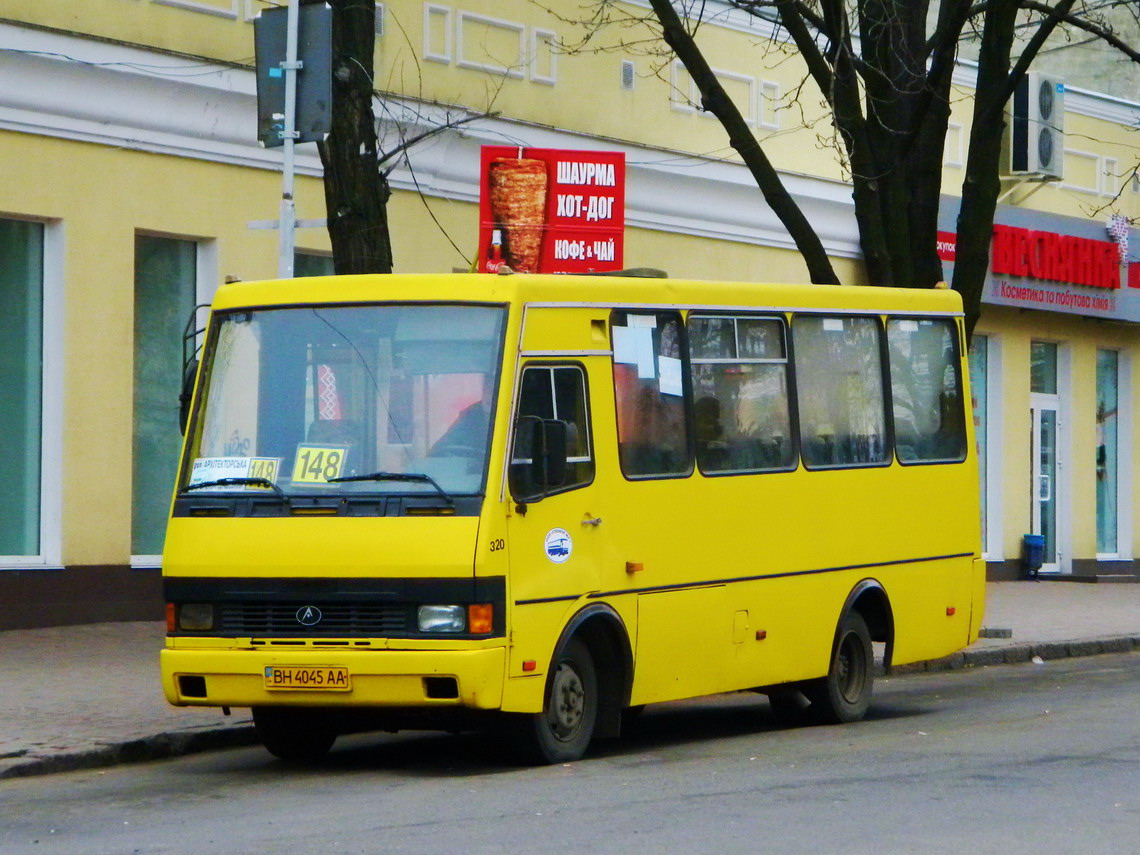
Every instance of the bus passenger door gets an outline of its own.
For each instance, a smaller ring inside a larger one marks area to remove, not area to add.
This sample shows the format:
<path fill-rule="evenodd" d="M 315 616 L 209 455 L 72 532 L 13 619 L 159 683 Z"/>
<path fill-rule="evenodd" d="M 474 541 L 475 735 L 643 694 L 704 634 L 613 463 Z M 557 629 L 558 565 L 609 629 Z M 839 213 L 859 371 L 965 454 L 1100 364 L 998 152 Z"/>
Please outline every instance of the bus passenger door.
<path fill-rule="evenodd" d="M 601 519 L 597 490 L 593 488 L 595 461 L 585 368 L 577 363 L 530 362 L 522 368 L 509 475 L 512 510 L 508 522 L 511 569 L 511 589 L 516 629 L 521 630 L 541 612 L 548 634 L 552 605 L 560 616 L 572 601 L 598 588 L 601 553 L 598 531 Z"/>

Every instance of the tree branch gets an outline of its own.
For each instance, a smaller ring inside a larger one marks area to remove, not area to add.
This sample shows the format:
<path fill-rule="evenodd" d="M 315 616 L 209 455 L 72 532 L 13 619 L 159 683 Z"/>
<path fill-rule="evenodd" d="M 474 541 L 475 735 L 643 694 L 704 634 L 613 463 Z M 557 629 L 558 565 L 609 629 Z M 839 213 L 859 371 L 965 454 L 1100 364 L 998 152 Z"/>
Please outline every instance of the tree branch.
<path fill-rule="evenodd" d="M 729 135 L 730 145 L 738 152 L 755 179 L 766 201 L 788 231 L 805 261 L 812 283 L 838 284 L 838 280 L 822 242 L 787 190 L 736 106 L 726 93 L 669 0 L 649 0 L 661 26 L 665 41 L 683 63 L 701 92 L 703 107 L 717 117 Z"/>

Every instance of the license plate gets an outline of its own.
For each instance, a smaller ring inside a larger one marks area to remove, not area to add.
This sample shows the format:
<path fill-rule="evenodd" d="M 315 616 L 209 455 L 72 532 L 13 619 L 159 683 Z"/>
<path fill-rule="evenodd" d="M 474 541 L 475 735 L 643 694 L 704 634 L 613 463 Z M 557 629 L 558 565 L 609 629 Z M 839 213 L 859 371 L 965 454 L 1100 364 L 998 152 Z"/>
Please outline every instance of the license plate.
<path fill-rule="evenodd" d="M 348 668 L 341 666 L 266 666 L 264 672 L 265 688 L 271 690 L 296 690 L 351 691 L 351 683 Z"/>

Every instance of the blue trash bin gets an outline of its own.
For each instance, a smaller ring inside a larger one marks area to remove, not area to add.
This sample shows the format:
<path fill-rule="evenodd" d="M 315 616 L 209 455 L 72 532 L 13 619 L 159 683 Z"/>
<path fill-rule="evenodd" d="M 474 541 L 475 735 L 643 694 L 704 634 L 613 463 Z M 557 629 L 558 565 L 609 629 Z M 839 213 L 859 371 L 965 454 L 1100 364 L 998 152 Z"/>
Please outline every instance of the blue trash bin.
<path fill-rule="evenodd" d="M 1044 560 L 1045 537 L 1039 534 L 1024 534 L 1023 539 L 1022 562 L 1025 579 L 1036 579 Z"/>

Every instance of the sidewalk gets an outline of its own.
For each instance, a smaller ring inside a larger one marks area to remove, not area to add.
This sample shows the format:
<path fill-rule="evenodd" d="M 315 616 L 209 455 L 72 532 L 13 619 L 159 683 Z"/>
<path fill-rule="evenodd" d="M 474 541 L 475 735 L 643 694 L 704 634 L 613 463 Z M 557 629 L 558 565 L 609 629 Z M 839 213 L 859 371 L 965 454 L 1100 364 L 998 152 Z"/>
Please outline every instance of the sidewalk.
<path fill-rule="evenodd" d="M 0 632 L 0 778 L 112 765 L 256 742 L 247 709 L 236 709 L 230 718 L 214 708 L 175 708 L 166 704 L 159 681 L 158 652 L 163 645 L 164 625 L 148 622 L 105 624 Z M 965 651 L 946 659 L 899 669 L 904 672 L 1020 662 L 1140 649 L 1140 584 L 1081 584 L 1057 582 L 1006 582 L 987 585 L 986 633 L 1010 637 L 984 638 Z"/>

